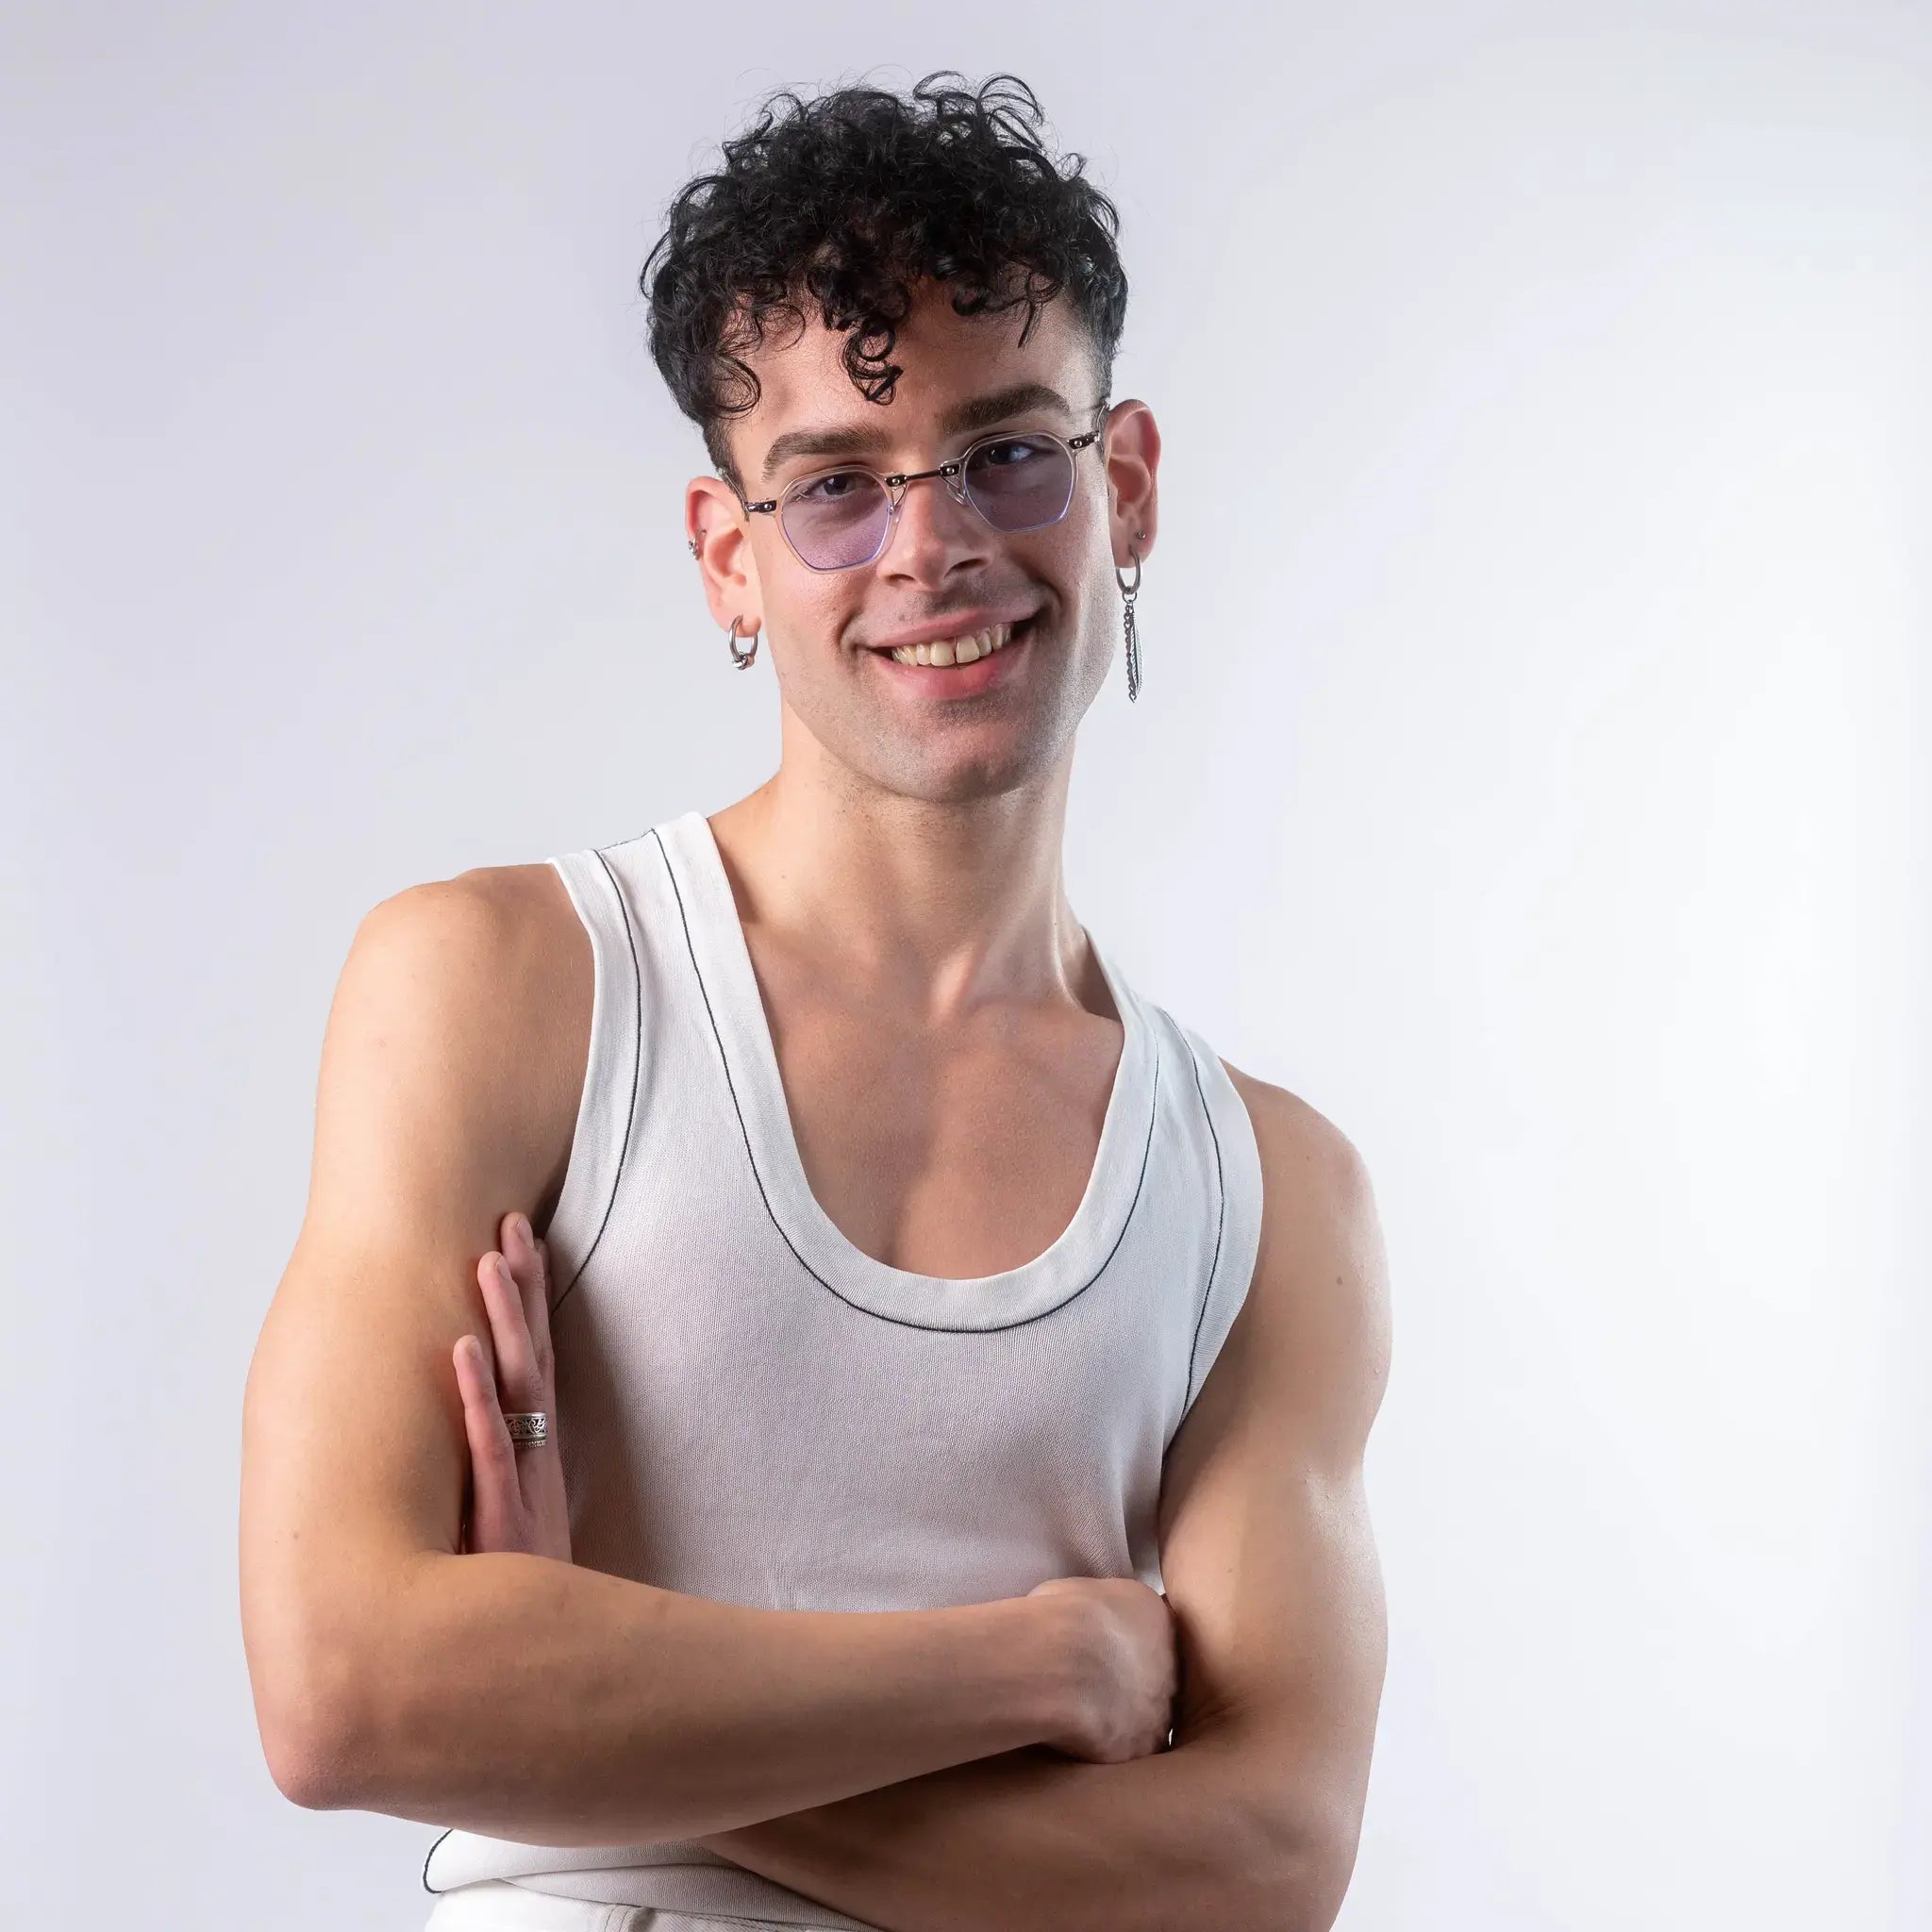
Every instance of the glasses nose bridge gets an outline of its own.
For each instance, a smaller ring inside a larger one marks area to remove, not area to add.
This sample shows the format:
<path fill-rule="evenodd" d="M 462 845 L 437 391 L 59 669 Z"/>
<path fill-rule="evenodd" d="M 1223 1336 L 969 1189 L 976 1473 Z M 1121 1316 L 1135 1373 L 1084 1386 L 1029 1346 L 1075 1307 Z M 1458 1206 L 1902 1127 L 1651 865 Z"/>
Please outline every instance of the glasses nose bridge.
<path fill-rule="evenodd" d="M 896 483 L 887 482 L 885 486 L 889 494 L 891 523 L 896 525 L 907 493 L 913 482 L 935 477 L 942 479 L 949 493 L 961 507 L 972 507 L 964 483 L 963 464 L 956 461 L 943 464 L 924 472 L 900 474 Z"/>

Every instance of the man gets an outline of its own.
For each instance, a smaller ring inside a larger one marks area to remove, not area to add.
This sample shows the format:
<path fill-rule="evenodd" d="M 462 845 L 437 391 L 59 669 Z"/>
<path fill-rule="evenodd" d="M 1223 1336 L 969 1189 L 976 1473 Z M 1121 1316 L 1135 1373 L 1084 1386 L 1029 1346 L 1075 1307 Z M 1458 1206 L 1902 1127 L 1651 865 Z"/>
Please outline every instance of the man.
<path fill-rule="evenodd" d="M 1387 1640 L 1361 1460 L 1388 1372 L 1387 1274 L 1369 1181 L 1347 1139 L 1294 1095 L 1234 1069 L 1124 979 L 1068 906 L 1059 859 L 1075 729 L 1121 650 L 1138 685 L 1130 598 L 1158 531 L 1158 432 L 1143 402 L 1106 403 L 1125 297 L 1104 196 L 1043 165 L 1008 101 L 919 84 L 911 100 L 850 89 L 767 123 L 675 206 L 653 300 L 653 349 L 714 456 L 686 494 L 686 533 L 734 661 L 767 648 L 781 697 L 780 769 L 743 800 L 611 844 L 410 889 L 365 918 L 341 975 L 324 1050 L 310 1202 L 248 1378 L 242 1508 L 243 1626 L 263 1742 L 278 1787 L 302 1805 L 372 1808 L 444 1826 L 425 1871 L 436 1927 L 768 1924 L 857 1928 L 1329 1926 L 1354 1868 Z M 511 1445 L 504 1416 L 542 1416 L 547 1438 Z"/>

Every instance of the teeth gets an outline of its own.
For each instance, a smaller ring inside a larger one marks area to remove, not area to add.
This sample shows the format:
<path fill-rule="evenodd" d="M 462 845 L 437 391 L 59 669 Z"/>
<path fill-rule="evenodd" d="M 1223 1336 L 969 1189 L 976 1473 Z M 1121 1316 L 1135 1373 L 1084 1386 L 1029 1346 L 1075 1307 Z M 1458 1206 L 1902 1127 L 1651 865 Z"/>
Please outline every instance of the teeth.
<path fill-rule="evenodd" d="M 1010 641 L 1013 625 L 1006 625 L 972 636 L 894 648 L 890 655 L 897 661 L 908 664 L 944 666 L 970 663 L 1003 648 Z"/>

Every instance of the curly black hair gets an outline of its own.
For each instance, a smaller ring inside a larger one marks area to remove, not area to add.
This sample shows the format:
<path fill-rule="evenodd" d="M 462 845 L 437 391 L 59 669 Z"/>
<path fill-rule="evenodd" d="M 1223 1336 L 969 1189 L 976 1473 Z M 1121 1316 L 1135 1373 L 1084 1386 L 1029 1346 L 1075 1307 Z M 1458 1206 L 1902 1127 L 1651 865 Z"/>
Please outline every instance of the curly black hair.
<path fill-rule="evenodd" d="M 919 80 L 908 98 L 867 86 L 849 85 L 808 101 L 781 89 L 762 102 L 758 125 L 723 145 L 724 170 L 693 178 L 675 197 L 639 281 L 648 302 L 650 350 L 681 411 L 699 425 L 713 467 L 744 495 L 723 425 L 755 408 L 761 389 L 737 351 L 760 344 L 774 317 L 807 325 L 800 297 L 809 297 L 828 327 L 848 332 L 842 364 L 867 400 L 888 404 L 902 368 L 889 359 L 916 279 L 934 277 L 951 286 L 954 311 L 963 316 L 1028 306 L 1024 343 L 1045 303 L 1065 292 L 1091 341 L 1100 397 L 1108 396 L 1126 309 L 1127 283 L 1115 245 L 1120 218 L 1111 200 L 1080 174 L 1085 157 L 1070 154 L 1065 175 L 1034 136 L 1042 117 L 1037 96 L 1015 75 L 995 75 L 976 92 L 936 85 L 958 70 L 941 70 Z"/>

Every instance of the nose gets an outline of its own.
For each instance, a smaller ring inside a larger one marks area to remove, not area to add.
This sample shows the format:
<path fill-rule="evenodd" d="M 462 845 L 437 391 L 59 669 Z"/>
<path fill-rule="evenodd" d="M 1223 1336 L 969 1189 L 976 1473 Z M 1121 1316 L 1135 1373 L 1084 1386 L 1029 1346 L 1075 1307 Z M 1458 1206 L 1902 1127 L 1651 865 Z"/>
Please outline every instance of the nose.
<path fill-rule="evenodd" d="M 959 478 L 935 475 L 914 476 L 899 487 L 891 525 L 878 564 L 901 574 L 926 579 L 943 575 L 949 566 L 961 560 L 987 557 L 992 531 L 965 499 Z"/>

